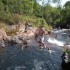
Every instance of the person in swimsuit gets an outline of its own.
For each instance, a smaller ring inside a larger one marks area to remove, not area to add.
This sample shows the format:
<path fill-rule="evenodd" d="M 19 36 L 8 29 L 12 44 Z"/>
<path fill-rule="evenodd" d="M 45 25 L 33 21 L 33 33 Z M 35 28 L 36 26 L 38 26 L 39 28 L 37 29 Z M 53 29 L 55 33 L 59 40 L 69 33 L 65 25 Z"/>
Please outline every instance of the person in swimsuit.
<path fill-rule="evenodd" d="M 45 30 L 41 27 L 43 26 L 40 26 L 38 30 L 37 28 L 38 32 L 38 40 L 40 48 L 43 48 L 43 45 L 45 49 L 46 47 L 44 41 Z"/>

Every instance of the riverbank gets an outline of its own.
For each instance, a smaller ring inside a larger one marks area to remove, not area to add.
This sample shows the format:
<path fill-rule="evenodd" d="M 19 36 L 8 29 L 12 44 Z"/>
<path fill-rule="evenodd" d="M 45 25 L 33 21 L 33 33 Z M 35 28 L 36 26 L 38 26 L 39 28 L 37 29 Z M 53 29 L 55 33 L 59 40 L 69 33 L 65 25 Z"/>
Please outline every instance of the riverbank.
<path fill-rule="evenodd" d="M 10 31 L 9 32 L 7 32 L 3 28 L 2 29 L 0 29 L 0 39 L 3 39 L 3 38 L 8 40 L 15 40 L 17 42 L 17 40 L 20 41 L 18 40 L 19 38 L 23 38 L 27 40 L 29 39 L 31 40 L 33 38 L 34 39 L 35 36 L 35 33 L 37 28 L 31 27 L 29 29 L 25 34 L 24 29 L 25 27 L 23 26 L 22 27 L 21 26 L 19 30 L 16 28 L 16 26 L 12 26 L 12 30 L 10 26 Z M 49 36 L 48 42 L 52 43 L 52 42 L 59 45 L 58 46 L 60 45 L 61 46 L 65 45 L 58 40 L 57 40 L 59 38 L 59 36 L 61 36 L 62 35 L 62 37 L 65 35 L 66 35 L 66 30 L 69 31 L 69 29 L 67 30 L 67 29 L 56 30 L 56 31 L 55 30 L 52 31 L 52 30 L 50 30 L 52 33 Z M 45 31 L 45 34 L 48 35 L 48 32 L 49 30 Z M 60 33 L 58 34 L 58 32 Z M 51 42 L 49 40 L 51 40 Z M 56 42 L 53 42 L 56 41 Z M 63 34 L 65 34 L 63 35 Z M 58 35 L 56 36 L 56 35 Z M 53 39 L 53 38 L 55 38 Z M 58 42 L 60 42 L 58 43 Z M 61 45 L 61 44 L 63 44 Z M 67 33 L 68 34 L 68 33 Z M 61 35 L 60 35 L 61 34 Z M 60 44 L 59 44 L 60 43 Z M 68 46 L 68 45 L 67 46 Z"/>

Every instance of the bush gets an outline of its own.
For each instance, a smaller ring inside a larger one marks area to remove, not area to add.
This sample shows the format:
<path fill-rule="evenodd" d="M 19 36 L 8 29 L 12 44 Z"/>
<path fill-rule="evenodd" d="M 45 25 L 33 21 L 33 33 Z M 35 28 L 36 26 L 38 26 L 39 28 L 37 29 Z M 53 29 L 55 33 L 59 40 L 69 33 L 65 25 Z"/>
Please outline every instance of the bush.
<path fill-rule="evenodd" d="M 20 20 L 23 25 L 24 25 L 27 20 L 32 26 L 33 27 L 39 27 L 42 23 L 42 18 L 38 18 L 34 16 L 28 16 L 16 14 L 12 14 L 8 13 L 9 14 L 5 14 L 4 18 L 3 15 L 1 19 L 0 27 L 4 27 L 7 33 L 11 32 L 10 31 L 8 27 L 10 25 L 15 25 L 13 24 L 17 25 L 18 21 Z M 51 27 L 47 24 L 45 20 L 43 18 L 43 27 L 46 29 L 51 29 Z M 15 29 L 14 31 L 16 32 Z"/>

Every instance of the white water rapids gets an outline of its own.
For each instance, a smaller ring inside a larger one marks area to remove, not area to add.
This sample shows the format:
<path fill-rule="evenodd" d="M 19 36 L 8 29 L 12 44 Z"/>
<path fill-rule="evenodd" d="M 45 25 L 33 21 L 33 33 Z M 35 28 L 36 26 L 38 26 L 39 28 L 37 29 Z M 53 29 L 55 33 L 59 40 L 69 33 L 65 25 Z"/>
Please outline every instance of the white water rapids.
<path fill-rule="evenodd" d="M 65 32 L 66 30 L 65 28 L 64 30 L 60 30 L 52 31 L 55 35 L 57 35 L 56 39 L 55 37 L 48 37 L 46 40 L 50 43 L 55 44 L 59 46 L 64 47 L 65 43 L 69 49 L 70 47 L 70 34 L 69 34 Z"/>
<path fill-rule="evenodd" d="M 60 46 L 64 46 L 65 43 L 62 42 L 57 40 L 58 39 L 53 38 L 49 38 L 48 41 L 50 43 L 56 44 L 56 45 Z"/>

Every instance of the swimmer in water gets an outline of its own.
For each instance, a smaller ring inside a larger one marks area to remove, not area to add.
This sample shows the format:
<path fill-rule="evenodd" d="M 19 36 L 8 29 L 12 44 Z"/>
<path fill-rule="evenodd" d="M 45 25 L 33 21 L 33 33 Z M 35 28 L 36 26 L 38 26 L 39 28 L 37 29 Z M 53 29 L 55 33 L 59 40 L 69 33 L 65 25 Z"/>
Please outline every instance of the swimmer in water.
<path fill-rule="evenodd" d="M 53 52 L 49 46 L 48 51 L 51 55 L 54 51 L 55 52 L 54 50 Z"/>

